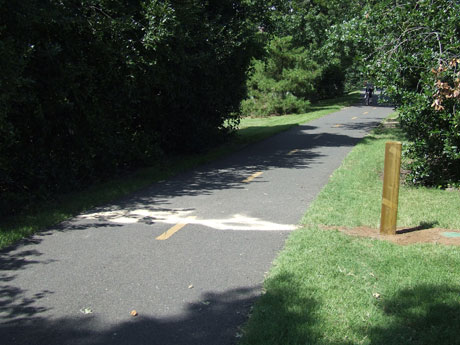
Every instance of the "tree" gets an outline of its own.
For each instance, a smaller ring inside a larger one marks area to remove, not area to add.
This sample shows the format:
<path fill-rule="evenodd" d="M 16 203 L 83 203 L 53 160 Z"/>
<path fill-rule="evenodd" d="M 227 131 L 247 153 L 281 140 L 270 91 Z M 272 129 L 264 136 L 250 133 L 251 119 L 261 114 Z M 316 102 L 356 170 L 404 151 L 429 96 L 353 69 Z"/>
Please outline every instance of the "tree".
<path fill-rule="evenodd" d="M 263 116 L 277 114 L 297 113 L 305 111 L 310 103 L 308 100 L 314 98 L 315 88 L 315 80 L 321 73 L 319 66 L 312 61 L 307 50 L 301 47 L 293 47 L 291 35 L 281 38 L 275 38 L 271 40 L 267 47 L 267 58 L 264 60 L 254 60 L 254 71 L 252 76 L 248 83 L 249 92 L 248 97 L 242 104 L 242 109 L 244 114 L 249 114 L 253 116 Z"/>
<path fill-rule="evenodd" d="M 361 11 L 361 7 L 357 1 L 341 1 L 293 0 L 273 2 L 267 14 L 265 25 L 261 28 L 267 40 L 266 55 L 253 62 L 254 72 L 248 84 L 249 92 L 249 99 L 243 102 L 243 113 L 254 115 L 268 115 L 272 113 L 282 113 L 303 111 L 310 102 L 343 94 L 345 83 L 346 70 L 353 64 L 356 52 L 355 48 L 356 44 L 346 43 L 339 40 L 339 35 L 335 32 L 334 27 L 350 18 L 356 13 Z M 278 71 L 275 78 L 272 70 Z"/>
<path fill-rule="evenodd" d="M 406 151 L 406 155 L 410 160 L 410 178 L 413 183 L 444 186 L 460 182 L 460 122 L 458 85 L 460 76 L 458 67 L 460 42 L 460 2 L 447 0 L 437 1 L 408 0 L 395 2 L 386 0 L 369 7 L 363 19 L 367 25 L 366 30 L 371 38 L 373 52 L 366 60 L 368 74 L 374 77 L 377 84 L 384 87 L 387 93 L 399 108 L 402 128 L 411 142 Z"/>
<path fill-rule="evenodd" d="M 252 0 L 210 0 L 205 2 L 196 0 L 140 0 L 22 1 L 0 0 L 2 7 L 0 14 L 0 67 L 4 73 L 0 74 L 0 205 L 0 215 L 14 213 L 34 201 L 50 198 L 57 192 L 66 192 L 113 175 L 121 171 L 147 165 L 169 153 L 202 150 L 222 140 L 233 130 L 239 118 L 234 115 L 246 91 L 246 75 L 250 61 L 257 47 L 254 7 Z"/>

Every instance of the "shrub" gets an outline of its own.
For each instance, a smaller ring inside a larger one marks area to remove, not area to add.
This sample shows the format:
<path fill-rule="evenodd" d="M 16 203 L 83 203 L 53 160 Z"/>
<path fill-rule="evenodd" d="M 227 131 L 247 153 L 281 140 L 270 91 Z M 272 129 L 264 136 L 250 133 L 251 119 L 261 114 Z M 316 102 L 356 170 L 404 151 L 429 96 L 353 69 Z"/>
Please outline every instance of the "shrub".
<path fill-rule="evenodd" d="M 433 69 L 432 75 L 426 75 L 424 79 L 425 84 L 424 93 L 406 92 L 402 98 L 400 111 L 401 127 L 405 131 L 410 142 L 406 151 L 406 155 L 410 160 L 409 166 L 410 170 L 409 178 L 415 184 L 424 184 L 435 185 L 443 187 L 460 181 L 460 114 L 457 109 L 460 105 L 460 88 L 459 83 L 460 72 L 457 72 L 457 58 L 449 64 L 445 64 Z"/>
<path fill-rule="evenodd" d="M 458 14 L 460 10 L 460 4 L 456 1 L 445 0 L 432 2 L 426 1 L 406 0 L 395 6 L 391 0 L 386 0 L 373 6 L 363 19 L 367 24 L 366 31 L 372 42 L 374 53 L 367 62 L 369 73 L 376 77 L 377 84 L 385 87 L 386 92 L 400 109 L 401 125 L 411 143 L 406 151 L 410 164 L 411 172 L 408 176 L 413 183 L 440 186 L 444 186 L 460 182 L 460 115 L 458 109 L 460 105 L 459 90 L 460 73 L 458 68 L 460 40 L 460 18 Z"/>
<path fill-rule="evenodd" d="M 39 1 L 25 0 L 21 2 L 0 0 L 1 9 L 0 16 L 0 88 L 0 190 L 1 194 L 0 215 L 14 213 L 36 200 L 48 199 L 54 194 L 76 189 L 124 170 L 146 165 L 171 152 L 201 150 L 225 137 L 239 120 L 234 114 L 245 94 L 246 73 L 255 48 L 255 27 L 252 22 L 250 2 L 225 0 L 204 2 L 196 0 L 109 1 L 101 0 L 64 1 L 50 0 Z"/>
<path fill-rule="evenodd" d="M 242 102 L 242 111 L 244 115 L 261 116 L 301 112 L 305 111 L 310 103 L 308 100 L 314 98 L 316 80 L 321 74 L 321 70 L 318 65 L 309 58 L 308 51 L 303 47 L 294 47 L 292 37 L 288 36 L 287 37 L 275 38 L 268 44 L 266 58 L 265 60 L 255 60 L 253 63 L 253 73 L 248 83 L 248 99 Z"/>

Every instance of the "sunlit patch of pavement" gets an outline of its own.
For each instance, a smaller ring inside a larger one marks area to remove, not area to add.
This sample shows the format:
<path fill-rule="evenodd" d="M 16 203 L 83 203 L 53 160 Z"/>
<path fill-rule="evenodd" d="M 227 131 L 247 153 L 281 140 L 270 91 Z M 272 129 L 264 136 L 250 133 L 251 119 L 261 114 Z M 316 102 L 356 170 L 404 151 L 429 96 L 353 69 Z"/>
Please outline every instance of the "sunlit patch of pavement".
<path fill-rule="evenodd" d="M 158 223 L 171 224 L 183 223 L 200 225 L 219 230 L 248 231 L 292 231 L 296 229 L 297 225 L 287 224 L 280 224 L 260 219 L 239 214 L 233 214 L 230 218 L 214 219 L 203 219 L 190 217 L 190 214 L 194 211 L 177 209 L 168 211 L 163 210 L 159 211 L 143 209 L 137 209 L 135 210 L 126 210 L 106 211 L 87 214 L 79 216 L 80 219 L 105 221 L 109 221 L 115 223 L 126 224 L 145 223 L 146 221 Z"/>

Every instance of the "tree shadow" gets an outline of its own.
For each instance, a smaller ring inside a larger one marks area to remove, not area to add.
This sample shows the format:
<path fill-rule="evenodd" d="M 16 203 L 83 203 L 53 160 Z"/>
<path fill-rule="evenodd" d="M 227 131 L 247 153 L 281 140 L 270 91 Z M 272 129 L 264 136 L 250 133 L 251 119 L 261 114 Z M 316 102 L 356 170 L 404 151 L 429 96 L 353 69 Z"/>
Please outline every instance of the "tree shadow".
<path fill-rule="evenodd" d="M 246 147 L 240 151 L 210 163 L 205 164 L 195 169 L 180 174 L 168 180 L 156 183 L 147 188 L 117 200 L 113 204 L 92 209 L 88 214 L 115 212 L 123 210 L 128 212 L 140 209 L 153 212 L 176 212 L 177 210 L 171 207 L 173 198 L 185 196 L 190 197 L 212 195 L 215 191 L 226 190 L 242 190 L 247 188 L 248 184 L 243 181 L 248 177 L 259 171 L 265 172 L 274 169 L 308 169 L 315 165 L 323 164 L 322 159 L 324 155 L 321 148 L 347 147 L 353 147 L 362 139 L 360 135 L 356 137 L 346 134 L 317 131 L 317 127 L 307 125 L 299 125 L 262 141 Z M 84 229 L 93 226 L 94 222 L 85 222 L 78 221 L 78 223 L 70 222 L 58 228 L 62 231 Z M 364 124 L 355 128 L 350 128 L 351 134 L 355 131 L 367 131 L 377 123 L 373 122 L 368 126 Z M 155 224 L 155 217 L 139 218 L 139 222 L 149 224 Z M 262 177 L 261 179 L 253 179 L 252 184 L 261 184 L 266 183 Z M 107 223 L 108 218 L 101 218 L 103 225 Z"/>
<path fill-rule="evenodd" d="M 373 129 L 378 127 L 381 123 L 380 121 L 357 121 L 352 123 L 343 125 L 343 128 L 345 128 L 349 130 L 364 131 L 368 132 Z"/>
<path fill-rule="evenodd" d="M 31 246 L 41 243 L 41 239 L 34 237 L 23 239 L 15 244 L 1 250 L 0 251 L 0 283 L 10 281 L 14 279 L 14 275 L 13 272 L 24 269 L 31 265 L 47 265 L 56 261 L 51 259 L 44 260 L 40 260 L 40 258 L 43 254 L 37 250 L 33 249 Z"/>
<path fill-rule="evenodd" d="M 25 239 L 13 246 L 11 246 L 6 250 L 0 251 L 0 321 L 7 321 L 13 319 L 21 319 L 30 317 L 48 310 L 48 307 L 36 307 L 36 301 L 45 298 L 53 292 L 45 290 L 36 293 L 28 297 L 24 289 L 11 285 L 16 277 L 15 271 L 27 269 L 28 266 L 37 264 L 46 265 L 55 261 L 53 260 L 40 260 L 41 253 L 36 250 L 20 250 L 24 244 L 36 244 L 40 242 L 36 239 Z M 0 336 L 1 340 L 4 336 Z"/>
<path fill-rule="evenodd" d="M 26 291 L 17 287 L 10 285 L 4 285 L 2 282 L 0 293 L 0 321 L 8 323 L 15 319 L 16 323 L 20 320 L 27 320 L 34 317 L 39 314 L 48 311 L 49 308 L 41 306 L 40 307 L 36 306 L 36 301 L 46 298 L 53 293 L 47 289 L 34 294 L 30 297 L 26 297 Z M 4 275 L 0 275 L 0 279 L 1 281 Z M 1 339 L 6 338 L 2 334 Z"/>
<path fill-rule="evenodd" d="M 207 195 L 217 190 L 230 189 L 245 189 L 248 185 L 242 181 L 255 172 L 281 168 L 290 169 L 303 169 L 308 168 L 315 164 L 321 164 L 321 159 L 325 156 L 318 150 L 322 147 L 351 147 L 357 144 L 361 139 L 349 135 L 317 132 L 309 133 L 316 127 L 301 125 L 250 146 L 236 153 L 212 163 L 206 164 L 192 171 L 183 173 L 169 180 L 156 184 L 121 201 L 123 208 L 133 203 L 150 204 L 152 198 L 156 199 L 155 205 L 162 205 L 171 197 L 187 195 L 188 196 Z M 264 183 L 255 179 L 252 183 Z"/>
<path fill-rule="evenodd" d="M 132 210 L 143 209 L 155 212 L 162 208 L 171 210 L 172 198 L 184 196 L 206 196 L 220 190 L 240 190 L 248 188 L 244 180 L 249 176 L 260 171 L 264 172 L 274 169 L 308 169 L 315 165 L 323 164 L 323 157 L 322 148 L 341 147 L 352 147 L 360 141 L 363 131 L 368 131 L 379 123 L 375 121 L 364 122 L 346 127 L 344 133 L 319 131 L 317 127 L 309 125 L 302 125 L 291 128 L 264 140 L 245 147 L 241 150 L 218 160 L 198 167 L 190 171 L 181 173 L 168 180 L 153 184 L 148 188 L 135 192 L 113 201 L 111 205 L 107 205 L 91 209 L 88 213 L 92 213 L 122 210 Z M 84 230 L 90 228 L 102 228 L 119 226 L 100 218 L 99 222 L 93 222 L 72 221 L 63 223 L 48 230 L 66 231 L 71 230 Z M 138 220 L 147 224 L 154 224 L 156 219 L 147 217 Z M 265 183 L 263 179 L 255 179 L 250 183 L 257 184 Z M 358 136 L 354 137 L 354 132 L 359 132 Z M 50 233 L 45 230 L 42 235 Z M 284 128 L 284 124 L 278 127 Z"/>
<path fill-rule="evenodd" d="M 259 298 L 255 305 L 254 310 L 245 328 L 245 335 L 241 345 L 260 344 L 299 344 L 350 345 L 353 343 L 345 341 L 333 342 L 328 341 L 321 328 L 322 320 L 319 311 L 324 302 L 313 296 L 317 295 L 314 290 L 308 290 L 303 287 L 301 288 L 302 294 L 299 293 L 299 286 L 303 283 L 288 273 L 283 273 L 273 277 L 266 282 L 267 292 Z"/>
<path fill-rule="evenodd" d="M 236 344 L 240 334 L 239 327 L 246 321 L 250 308 L 258 294 L 259 289 L 243 287 L 219 293 L 209 292 L 202 295 L 201 302 L 190 303 L 181 315 L 164 317 L 155 317 L 142 315 L 121 317 L 122 321 L 106 323 L 102 320 L 102 315 L 92 314 L 61 318 L 45 317 L 31 313 L 18 320 L 0 324 L 0 332 L 2 336 L 2 343 L 12 345 L 101 345 L 105 344 L 118 345 L 146 344 L 153 345 L 193 345 L 214 344 L 225 345 Z"/>
<path fill-rule="evenodd" d="M 98 229 L 99 228 L 119 228 L 124 226 L 122 224 L 118 224 L 111 222 L 103 221 L 101 222 L 86 222 L 74 223 L 64 222 L 54 227 L 53 230 L 84 230 L 90 228 Z M 42 235 L 46 234 L 42 232 L 41 235 Z"/>
<path fill-rule="evenodd" d="M 394 297 L 383 301 L 381 305 L 389 323 L 385 326 L 380 326 L 372 328 L 368 333 L 371 345 L 404 344 L 430 344 L 449 345 L 460 344 L 460 338 L 457 336 L 460 329 L 460 306 L 459 302 L 460 290 L 459 286 L 447 285 L 431 285 L 421 285 L 399 291 Z"/>
<path fill-rule="evenodd" d="M 189 306 L 184 314 L 176 317 L 158 318 L 141 316 L 120 323 L 114 327 L 101 324 L 97 314 L 60 318 L 48 317 L 50 311 L 44 307 L 34 307 L 31 301 L 45 298 L 54 292 L 50 291 L 41 291 L 27 298 L 25 290 L 10 285 L 15 276 L 1 276 L 3 294 L 0 306 L 5 310 L 4 322 L 0 325 L 1 339 L 8 344 L 193 344 L 231 344 L 235 339 L 235 327 L 244 322 L 249 307 L 254 302 L 256 294 L 252 288 L 243 288 L 222 293 L 209 293 L 203 297 L 209 304 L 195 303 Z M 134 210 L 139 208 L 169 212 L 172 198 L 176 196 L 199 196 L 209 194 L 216 190 L 231 189 L 243 189 L 247 186 L 242 180 L 255 172 L 278 168 L 293 169 L 309 168 L 314 164 L 322 164 L 321 159 L 324 155 L 318 150 L 323 147 L 352 147 L 362 139 L 351 135 L 315 131 L 315 127 L 303 125 L 295 127 L 225 158 L 179 175 L 167 181 L 155 184 L 146 189 L 122 198 L 112 205 L 99 208 L 91 211 L 121 209 Z M 0 267 L 8 271 L 24 269 L 33 264 L 46 264 L 50 262 L 38 260 L 42 253 L 30 250 L 17 251 L 27 244 L 39 244 L 43 239 L 35 237 L 23 241 L 1 252 Z M 302 301 L 303 314 L 294 313 L 290 307 L 278 311 L 274 309 L 274 313 L 286 314 L 287 318 L 302 324 L 316 322 L 312 312 L 319 306 L 318 301 L 307 298 Z M 104 221 L 97 223 L 93 221 L 85 222 L 67 222 L 46 231 L 40 235 L 50 234 L 54 230 L 69 231 L 122 226 Z M 310 329 L 300 332 L 295 339 L 306 339 L 320 336 Z M 273 298 L 286 302 L 281 290 L 270 293 Z M 143 222 L 155 223 L 155 218 L 142 218 Z M 264 183 L 262 178 L 252 183 Z M 290 277 L 283 277 L 289 284 Z"/>
<path fill-rule="evenodd" d="M 429 345 L 433 344 L 448 345 L 460 344 L 458 333 L 460 326 L 460 306 L 459 301 L 460 287 L 453 285 L 431 285 L 427 284 L 404 289 L 396 293 L 394 297 L 388 299 L 376 300 L 384 314 L 384 320 L 380 319 L 378 326 L 369 326 L 352 330 L 360 336 L 367 344 L 378 345 L 399 344 L 397 345 L 422 344 Z M 301 296 L 295 290 L 295 285 L 301 283 L 292 279 L 287 275 L 280 275 L 275 282 L 271 282 L 267 292 L 256 303 L 255 309 L 246 327 L 247 335 L 243 340 L 242 345 L 259 344 L 302 344 L 347 345 L 356 344 L 356 342 L 336 339 L 328 340 L 332 335 L 325 334 L 321 328 L 322 321 L 317 310 L 321 308 L 323 301 L 307 296 L 315 296 L 314 291 L 306 292 L 305 287 Z"/>

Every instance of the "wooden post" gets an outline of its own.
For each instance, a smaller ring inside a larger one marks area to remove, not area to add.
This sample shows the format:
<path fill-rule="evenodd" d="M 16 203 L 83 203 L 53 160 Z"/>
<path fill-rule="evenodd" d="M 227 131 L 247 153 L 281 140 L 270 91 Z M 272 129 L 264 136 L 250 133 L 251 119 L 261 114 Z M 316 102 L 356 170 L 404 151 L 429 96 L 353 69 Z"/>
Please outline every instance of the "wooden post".
<path fill-rule="evenodd" d="M 396 235 L 396 230 L 398 203 L 400 178 L 401 150 L 402 144 L 399 142 L 387 142 L 385 149 L 384 176 L 381 214 L 380 233 L 382 235 Z"/>

